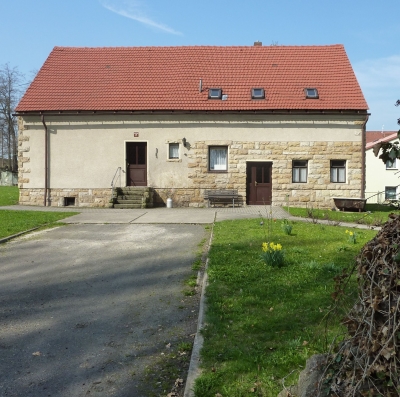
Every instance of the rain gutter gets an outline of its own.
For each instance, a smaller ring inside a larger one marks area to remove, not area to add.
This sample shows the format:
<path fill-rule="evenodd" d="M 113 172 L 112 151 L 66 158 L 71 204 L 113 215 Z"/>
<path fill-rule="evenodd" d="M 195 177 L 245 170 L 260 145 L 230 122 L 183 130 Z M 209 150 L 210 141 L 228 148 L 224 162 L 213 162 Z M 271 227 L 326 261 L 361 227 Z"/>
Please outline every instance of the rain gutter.
<path fill-rule="evenodd" d="M 369 117 L 370 114 L 368 113 L 364 122 L 362 126 L 362 160 L 361 158 L 362 163 L 362 167 L 361 185 L 362 183 L 361 190 L 361 198 L 365 198 L 366 178 L 366 125 L 368 121 Z"/>
<path fill-rule="evenodd" d="M 43 124 L 45 131 L 45 181 L 44 186 L 45 184 L 44 191 L 44 204 L 45 208 L 47 206 L 48 188 L 48 128 L 45 122 L 45 119 L 43 114 L 41 114 L 41 120 Z"/>

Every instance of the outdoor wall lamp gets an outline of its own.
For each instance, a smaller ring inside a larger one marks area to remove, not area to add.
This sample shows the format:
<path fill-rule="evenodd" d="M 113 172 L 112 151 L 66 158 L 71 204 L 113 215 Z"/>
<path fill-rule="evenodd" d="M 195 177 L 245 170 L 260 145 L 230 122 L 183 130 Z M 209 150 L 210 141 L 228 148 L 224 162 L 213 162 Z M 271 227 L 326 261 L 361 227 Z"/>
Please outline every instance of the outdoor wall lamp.
<path fill-rule="evenodd" d="M 186 138 L 183 138 L 182 141 L 183 146 L 186 147 Z"/>

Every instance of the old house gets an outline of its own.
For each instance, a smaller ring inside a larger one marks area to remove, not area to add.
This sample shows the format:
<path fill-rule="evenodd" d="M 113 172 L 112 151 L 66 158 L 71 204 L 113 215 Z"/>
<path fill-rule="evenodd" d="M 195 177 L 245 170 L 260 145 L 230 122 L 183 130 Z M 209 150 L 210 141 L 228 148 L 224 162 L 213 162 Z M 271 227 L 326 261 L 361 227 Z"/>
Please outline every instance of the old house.
<path fill-rule="evenodd" d="M 176 206 L 204 206 L 204 189 L 237 189 L 244 205 L 270 204 L 303 206 L 309 203 L 317 207 L 333 207 L 332 197 L 362 197 L 365 177 L 364 148 L 368 107 L 343 46 L 255 46 L 230 47 L 195 46 L 183 47 L 79 48 L 55 47 L 51 53 L 17 107 L 19 118 L 19 172 L 20 204 L 43 205 L 107 206 L 112 196 L 111 183 L 123 186 L 137 186 L 145 191 L 147 206 L 162 204 L 171 196 Z"/>

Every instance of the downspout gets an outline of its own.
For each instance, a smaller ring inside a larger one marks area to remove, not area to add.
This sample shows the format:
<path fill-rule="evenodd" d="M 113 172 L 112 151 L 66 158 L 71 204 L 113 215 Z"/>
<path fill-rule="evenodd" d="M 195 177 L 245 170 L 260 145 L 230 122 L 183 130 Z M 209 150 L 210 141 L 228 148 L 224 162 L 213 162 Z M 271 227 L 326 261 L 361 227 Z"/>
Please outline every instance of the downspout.
<path fill-rule="evenodd" d="M 365 198 L 366 177 L 366 149 L 365 151 L 366 143 L 366 125 L 368 121 L 369 117 L 369 115 L 367 115 L 365 120 L 362 126 L 362 154 L 363 152 L 362 159 L 362 165 L 361 186 L 361 198 Z"/>
<path fill-rule="evenodd" d="M 47 200 L 48 184 L 48 129 L 45 121 L 43 113 L 41 116 L 41 120 L 43 124 L 45 131 L 45 178 L 44 197 L 44 205 L 46 208 L 47 204 Z"/>

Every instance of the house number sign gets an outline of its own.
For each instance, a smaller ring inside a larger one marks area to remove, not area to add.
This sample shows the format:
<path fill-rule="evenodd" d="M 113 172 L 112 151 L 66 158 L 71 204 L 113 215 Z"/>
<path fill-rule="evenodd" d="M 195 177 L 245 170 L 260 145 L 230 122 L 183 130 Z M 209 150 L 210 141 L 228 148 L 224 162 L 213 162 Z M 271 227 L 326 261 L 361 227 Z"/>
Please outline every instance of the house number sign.
<path fill-rule="evenodd" d="M 139 132 L 134 132 L 134 137 L 139 137 Z"/>

